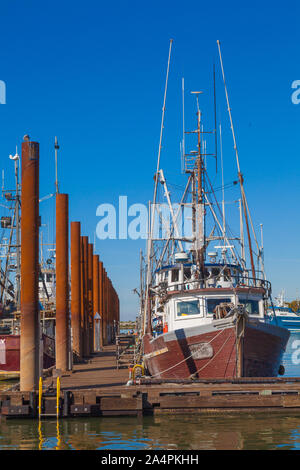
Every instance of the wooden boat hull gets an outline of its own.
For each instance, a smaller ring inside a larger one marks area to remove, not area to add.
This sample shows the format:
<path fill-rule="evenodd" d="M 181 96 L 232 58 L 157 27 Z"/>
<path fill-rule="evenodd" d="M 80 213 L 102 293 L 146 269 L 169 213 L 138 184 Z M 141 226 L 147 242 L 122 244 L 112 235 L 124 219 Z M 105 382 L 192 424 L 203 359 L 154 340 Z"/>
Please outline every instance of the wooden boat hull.
<path fill-rule="evenodd" d="M 0 335 L 0 371 L 5 371 L 7 372 L 12 371 L 16 372 L 20 370 L 20 335 Z M 55 339 L 43 334 L 43 368 L 47 369 L 55 364 Z"/>
<path fill-rule="evenodd" d="M 217 320 L 208 325 L 204 325 L 180 329 L 153 338 L 149 335 L 145 335 L 143 339 L 144 355 L 144 362 L 151 376 L 157 378 L 174 378 L 178 379 L 189 378 L 193 375 L 200 378 L 268 377 L 277 377 L 282 358 L 290 333 L 285 329 L 275 326 L 273 327 L 257 320 L 247 319 L 244 324 L 242 333 L 239 340 L 240 332 L 236 320 L 230 319 Z"/>

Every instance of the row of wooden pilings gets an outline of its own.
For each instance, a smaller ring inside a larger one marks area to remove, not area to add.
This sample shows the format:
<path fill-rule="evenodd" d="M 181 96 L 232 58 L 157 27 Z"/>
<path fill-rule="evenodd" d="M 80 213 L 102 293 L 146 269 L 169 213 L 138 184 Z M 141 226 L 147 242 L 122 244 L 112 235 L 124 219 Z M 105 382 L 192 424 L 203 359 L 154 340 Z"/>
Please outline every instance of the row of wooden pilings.
<path fill-rule="evenodd" d="M 71 356 L 78 360 L 90 356 L 93 352 L 101 350 L 102 346 L 112 342 L 119 323 L 119 300 L 116 292 L 99 256 L 94 253 L 94 245 L 88 242 L 88 237 L 81 235 L 81 222 L 70 222 L 71 240 L 71 300 L 69 296 L 70 287 L 69 272 L 69 210 L 68 195 L 56 193 L 56 347 L 56 368 L 65 371 L 71 368 L 73 362 Z M 39 187 L 39 143 L 26 140 L 22 144 L 21 245 L 21 338 L 20 361 L 20 391 L 37 390 L 40 373 L 40 328 L 39 305 Z"/>

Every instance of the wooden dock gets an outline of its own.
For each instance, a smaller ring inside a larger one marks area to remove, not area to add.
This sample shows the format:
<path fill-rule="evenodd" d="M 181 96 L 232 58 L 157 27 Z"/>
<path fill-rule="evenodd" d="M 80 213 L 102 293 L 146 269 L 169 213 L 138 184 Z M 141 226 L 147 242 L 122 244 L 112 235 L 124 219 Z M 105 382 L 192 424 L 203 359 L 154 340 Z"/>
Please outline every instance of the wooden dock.
<path fill-rule="evenodd" d="M 74 365 L 73 371 L 63 374 L 61 378 L 61 390 L 100 389 L 110 389 L 116 387 L 124 386 L 129 379 L 129 371 L 127 367 L 117 369 L 116 353 L 116 349 L 115 345 L 108 345 L 110 346 L 105 346 L 103 351 L 94 355 L 83 363 Z M 45 387 L 50 385 L 53 379 L 51 377 L 46 380 Z"/>
<path fill-rule="evenodd" d="M 74 365 L 74 370 L 61 376 L 61 389 L 59 399 L 59 417 L 100 416 L 110 416 L 133 415 L 138 416 L 169 413 L 190 413 L 277 412 L 300 414 L 300 379 L 284 378 L 272 378 L 268 379 L 248 378 L 228 380 L 214 379 L 206 379 L 191 381 L 169 381 L 142 379 L 137 379 L 135 385 L 125 386 L 129 378 L 128 368 L 117 368 L 115 346 L 111 345 L 105 347 L 102 352 L 92 357 L 84 363 Z M 0 396 L 1 416 L 8 418 L 38 418 L 38 392 L 1 391 Z M 56 417 L 57 411 L 56 381 L 55 377 L 48 377 L 43 383 L 42 408 L 42 417 Z"/>

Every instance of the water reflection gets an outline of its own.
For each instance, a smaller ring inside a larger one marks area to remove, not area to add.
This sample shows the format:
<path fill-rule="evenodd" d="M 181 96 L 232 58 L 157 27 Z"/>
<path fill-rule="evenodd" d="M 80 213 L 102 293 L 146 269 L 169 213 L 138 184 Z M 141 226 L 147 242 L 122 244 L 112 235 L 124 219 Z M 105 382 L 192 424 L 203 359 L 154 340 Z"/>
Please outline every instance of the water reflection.
<path fill-rule="evenodd" d="M 28 420 L 18 421 L 14 420 L 2 421 L 0 425 L 0 449 L 51 449 L 55 450 L 68 449 L 117 449 L 121 450 L 130 449 L 189 449 L 193 450 L 220 449 L 300 449 L 300 414 L 291 416 L 256 414 L 255 415 L 191 416 L 161 416 L 138 418 L 103 418 L 67 420 L 46 420 L 41 422 Z"/>

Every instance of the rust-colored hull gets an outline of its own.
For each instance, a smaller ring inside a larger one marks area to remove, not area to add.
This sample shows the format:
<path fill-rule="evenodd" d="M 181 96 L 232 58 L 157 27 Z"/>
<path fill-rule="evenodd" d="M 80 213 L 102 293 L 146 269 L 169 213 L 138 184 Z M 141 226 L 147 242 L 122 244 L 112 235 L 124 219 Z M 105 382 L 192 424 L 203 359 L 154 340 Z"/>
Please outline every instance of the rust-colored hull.
<path fill-rule="evenodd" d="M 0 371 L 20 371 L 20 335 L 0 335 Z M 44 348 L 43 353 L 43 368 L 47 369 L 55 364 L 55 340 L 47 335 L 43 335 L 43 344 Z"/>
<path fill-rule="evenodd" d="M 145 364 L 152 377 L 159 378 L 174 378 L 178 379 L 189 378 L 193 373 L 200 378 L 233 378 L 241 376 L 248 377 L 277 377 L 282 356 L 289 336 L 287 330 L 277 327 L 270 329 L 263 323 L 257 321 L 253 322 L 246 321 L 243 337 L 238 347 L 236 324 L 230 320 L 217 326 L 193 327 L 178 330 L 153 338 L 149 335 L 145 335 L 143 339 Z"/>

